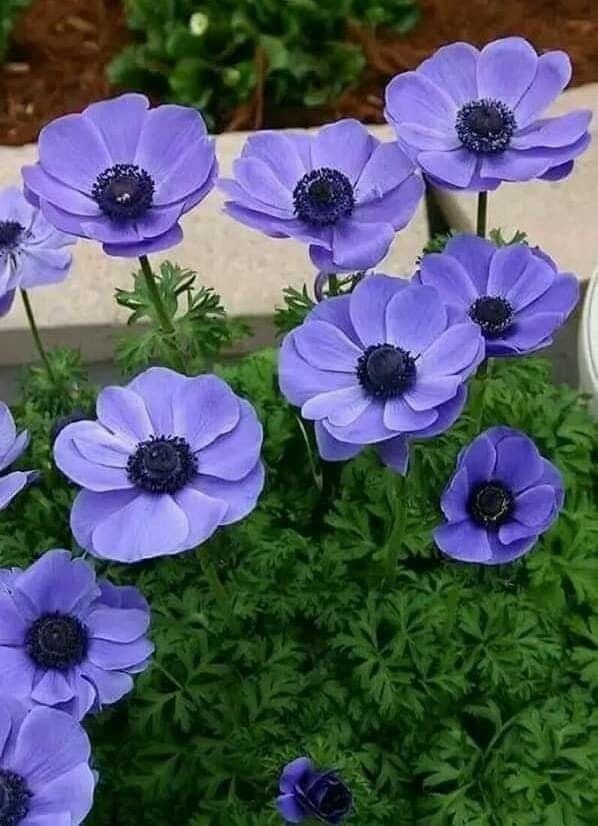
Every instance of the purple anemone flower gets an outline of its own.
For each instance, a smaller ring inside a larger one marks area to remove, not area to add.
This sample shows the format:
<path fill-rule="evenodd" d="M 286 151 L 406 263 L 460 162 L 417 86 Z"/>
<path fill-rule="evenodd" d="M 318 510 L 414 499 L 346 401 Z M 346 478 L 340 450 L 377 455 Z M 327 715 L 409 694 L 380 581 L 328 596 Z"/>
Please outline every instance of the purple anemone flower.
<path fill-rule="evenodd" d="M 550 345 L 555 331 L 562 326 L 576 305 L 579 297 L 579 286 L 576 276 L 566 273 L 559 273 L 552 259 L 540 251 L 520 243 L 499 247 L 484 239 L 469 235 L 459 235 L 450 240 L 442 253 L 429 254 L 423 258 L 417 278 L 421 283 L 435 287 L 455 318 L 470 318 L 479 326 L 486 341 L 486 353 L 490 356 L 514 356 L 529 353 Z"/>
<path fill-rule="evenodd" d="M 0 474 L 19 458 L 29 444 L 29 431 L 24 431 L 17 435 L 14 419 L 6 403 L 0 402 Z M 6 507 L 18 493 L 35 480 L 38 471 L 14 471 L 0 477 L 0 511 Z"/>
<path fill-rule="evenodd" d="M 262 132 L 249 138 L 234 166 L 235 180 L 221 180 L 219 185 L 230 199 L 225 206 L 225 211 L 240 222 L 275 238 L 294 238 L 309 245 L 312 262 L 318 269 L 328 272 L 363 270 L 374 266 L 386 255 L 395 233 L 410 221 L 423 194 L 423 183 L 413 164 L 396 143 L 380 143 L 357 121 L 349 119 L 326 126 L 315 135 L 293 132 Z"/>
<path fill-rule="evenodd" d="M 446 189 L 493 190 L 503 181 L 527 181 L 537 177 L 552 181 L 562 179 L 572 171 L 574 159 L 586 149 L 590 141 L 588 127 L 592 114 L 590 110 L 578 110 L 559 117 L 543 118 L 542 113 L 568 84 L 572 71 L 569 57 L 562 51 L 551 51 L 539 56 L 531 45 L 522 37 L 507 37 L 488 44 L 480 51 L 467 43 L 459 42 L 441 48 L 415 70 L 397 75 L 386 90 L 386 117 L 396 130 L 401 145 L 435 184 Z"/>
<path fill-rule="evenodd" d="M 520 557 L 531 549 L 540 535 L 545 532 L 556 519 L 564 501 L 562 476 L 555 466 L 541 456 L 532 440 L 523 433 L 507 427 L 493 427 L 478 436 L 458 457 L 456 472 L 442 495 L 441 508 L 448 522 L 435 530 L 434 539 L 442 552 L 456 560 L 492 565 L 510 562 Z"/>
<path fill-rule="evenodd" d="M 306 757 L 299 757 L 287 765 L 282 772 L 279 786 L 281 794 L 277 799 L 277 805 L 280 813 L 284 820 L 290 823 L 299 823 L 310 817 L 327 824 L 339 824 L 352 812 L 353 802 L 351 791 L 333 770 L 323 772 L 315 770 L 311 761 Z"/>
<path fill-rule="evenodd" d="M 92 565 L 64 550 L 53 550 L 46 553 L 26 570 L 13 569 L 4 572 L 0 594 L 0 693 L 10 693 L 33 704 L 56 707 L 80 720 L 91 710 L 97 711 L 105 705 L 115 703 L 133 688 L 133 675 L 146 669 L 154 647 L 146 636 L 150 621 L 149 607 L 137 589 L 116 587 L 105 581 L 97 582 Z"/>
<path fill-rule="evenodd" d="M 35 165 L 22 168 L 27 194 L 54 226 L 65 232 L 102 242 L 104 250 L 109 255 L 131 257 L 169 248 L 182 240 L 179 218 L 201 201 L 214 186 L 217 170 L 213 139 L 208 137 L 203 119 L 196 110 L 176 105 L 165 105 L 149 110 L 148 98 L 139 94 L 126 94 L 113 99 L 91 104 L 81 113 L 60 117 L 42 129 L 39 139 L 39 161 Z"/>
<path fill-rule="evenodd" d="M 279 379 L 281 390 L 290 403 L 301 407 L 303 418 L 316 421 L 316 435 L 321 456 L 332 461 L 352 458 L 366 445 L 374 444 L 384 462 L 399 473 L 405 473 L 408 457 L 407 437 L 427 437 L 439 434 L 452 425 L 461 412 L 466 398 L 465 380 L 474 372 L 484 356 L 484 341 L 479 328 L 467 318 L 452 324 L 439 294 L 434 288 L 378 274 L 365 277 L 351 294 L 325 299 L 310 312 L 304 323 L 285 337 L 279 357 Z"/>
<path fill-rule="evenodd" d="M 54 445 L 55 462 L 63 473 L 82 487 L 71 510 L 71 529 L 79 544 L 98 557 L 125 562 L 178 553 L 195 547 L 209 538 L 219 526 L 237 522 L 253 510 L 264 483 L 264 469 L 260 459 L 262 428 L 250 403 L 236 396 L 226 383 L 212 374 L 189 378 L 166 368 L 149 368 L 124 387 L 107 387 L 97 399 L 97 421 L 80 421 L 67 425 L 60 433 Z"/>
<path fill-rule="evenodd" d="M 26 201 L 22 193 L 15 187 L 9 187 L 0 191 L 0 316 L 5 315 L 11 308 L 16 289 L 21 288 L 25 289 L 59 282 L 65 279 L 71 266 L 72 256 L 67 247 L 75 242 L 74 238 L 55 229 L 44 217 L 41 212 Z"/>
<path fill-rule="evenodd" d="M 13 697 L 11 693 L 0 698 L 0 825 L 5 826 L 77 826 L 84 821 L 92 806 L 96 778 L 89 765 L 91 749 L 88 737 L 81 725 L 70 716 L 59 710 L 41 707 L 28 709 Z"/>

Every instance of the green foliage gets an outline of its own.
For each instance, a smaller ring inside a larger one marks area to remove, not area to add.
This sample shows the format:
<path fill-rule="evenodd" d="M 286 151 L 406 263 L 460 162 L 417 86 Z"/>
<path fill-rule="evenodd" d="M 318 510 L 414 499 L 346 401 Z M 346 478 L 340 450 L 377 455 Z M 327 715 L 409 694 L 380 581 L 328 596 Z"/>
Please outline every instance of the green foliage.
<path fill-rule="evenodd" d="M 301 430 L 295 412 L 283 403 L 277 388 L 275 351 L 264 351 L 217 370 L 254 403 L 265 428 L 264 454 L 269 479 L 259 506 L 249 519 L 223 530 L 200 550 L 131 566 L 97 564 L 113 581 L 137 584 L 150 600 L 157 653 L 152 667 L 137 679 L 133 696 L 87 722 L 100 779 L 90 826 L 164 826 L 274 826 L 281 821 L 273 805 L 280 768 L 287 760 L 306 753 L 321 765 L 338 767 L 353 789 L 356 801 L 355 826 L 574 826 L 598 823 L 598 716 L 596 712 L 598 629 L 598 512 L 596 508 L 598 428 L 575 391 L 551 384 L 549 366 L 539 358 L 501 360 L 495 366 L 486 395 L 483 427 L 504 422 L 528 432 L 563 472 L 568 494 L 561 518 L 525 559 L 508 566 L 489 570 L 442 559 L 430 538 L 440 516 L 438 501 L 460 449 L 474 433 L 468 412 L 446 436 L 414 446 L 406 489 L 406 524 L 394 578 L 388 575 L 386 556 L 397 504 L 398 479 L 369 452 L 341 467 L 339 486 L 330 485 L 330 470 L 313 458 L 313 435 Z M 42 468 L 43 479 L 0 515 L 2 565 L 26 564 L 50 546 L 69 546 L 68 513 L 74 490 L 51 465 L 47 390 L 34 369 L 25 383 L 17 419 L 33 433 L 32 447 L 22 466 Z M 228 604 L 215 598 L 205 573 L 211 563 L 225 586 Z M 136 313 L 149 314 L 139 283 L 127 303 Z"/>
<path fill-rule="evenodd" d="M 29 6 L 32 0 L 0 0 L 0 60 L 3 59 L 7 50 L 11 32 L 17 17 L 23 10 Z"/>
<path fill-rule="evenodd" d="M 146 326 L 144 330 L 125 337 L 118 343 L 115 358 L 124 375 L 131 375 L 150 364 L 169 364 L 172 357 L 173 340 L 180 347 L 191 370 L 199 373 L 210 360 L 224 349 L 250 333 L 249 328 L 244 322 L 227 318 L 219 296 L 213 289 L 195 285 L 198 274 L 164 260 L 156 277 L 157 288 L 167 316 L 174 329 L 174 336 L 167 334 L 163 331 L 142 270 L 133 273 L 133 290 L 116 289 L 116 302 L 132 311 L 127 324 L 132 325 L 140 322 Z"/>
<path fill-rule="evenodd" d="M 297 106 L 315 106 L 334 99 L 349 85 L 358 79 L 365 64 L 365 58 L 359 46 L 345 41 L 346 26 L 349 19 L 372 27 L 384 25 L 403 33 L 412 27 L 418 18 L 417 0 L 249 0 L 127 0 L 129 26 L 139 34 L 139 42 L 126 48 L 112 63 L 109 74 L 113 81 L 127 88 L 139 88 L 179 103 L 196 107 L 204 112 L 211 126 L 222 125 L 237 105 L 248 100 L 257 86 L 259 54 L 265 64 L 265 98 L 274 105 Z"/>

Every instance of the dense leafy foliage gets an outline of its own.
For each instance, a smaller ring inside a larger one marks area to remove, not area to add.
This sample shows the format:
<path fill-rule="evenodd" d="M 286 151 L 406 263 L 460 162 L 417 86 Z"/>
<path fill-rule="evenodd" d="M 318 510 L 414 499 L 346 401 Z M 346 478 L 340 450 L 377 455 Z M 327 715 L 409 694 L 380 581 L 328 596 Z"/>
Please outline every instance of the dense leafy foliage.
<path fill-rule="evenodd" d="M 0 59 L 3 58 L 8 47 L 9 37 L 18 14 L 30 4 L 31 0 L 1 0 L 0 5 Z"/>
<path fill-rule="evenodd" d="M 165 98 L 203 110 L 212 126 L 222 124 L 236 106 L 249 98 L 259 82 L 260 71 L 264 74 L 266 98 L 276 104 L 314 106 L 333 99 L 358 78 L 365 62 L 361 48 L 345 40 L 347 21 L 352 20 L 368 26 L 385 25 L 405 32 L 416 22 L 418 13 L 416 0 L 249 0 L 173 0 L 157 3 L 153 0 L 127 0 L 130 27 L 139 32 L 139 43 L 128 47 L 113 63 L 110 70 L 112 80 L 127 88 L 140 88 Z"/>
<path fill-rule="evenodd" d="M 157 656 L 129 699 L 87 722 L 101 779 L 89 824 L 100 826 L 183 824 L 190 826 L 265 826 L 281 822 L 273 804 L 281 765 L 304 753 L 321 765 L 338 767 L 355 792 L 355 826 L 422 824 L 433 826 L 531 826 L 593 824 L 598 820 L 598 716 L 596 712 L 598 624 L 598 513 L 596 507 L 598 429 L 575 391 L 551 384 L 549 364 L 539 359 L 505 360 L 495 365 L 485 399 L 483 426 L 506 422 L 527 432 L 566 475 L 566 510 L 533 552 L 516 564 L 492 570 L 441 559 L 429 536 L 440 518 L 438 500 L 460 449 L 474 433 L 467 412 L 447 436 L 416 445 L 405 485 L 369 452 L 339 468 L 320 464 L 311 436 L 277 391 L 274 351 L 263 351 L 218 370 L 255 405 L 264 424 L 268 484 L 258 508 L 249 519 L 222 531 L 198 551 L 131 566 L 97 565 L 115 582 L 138 584 L 151 603 Z M 58 377 L 73 378 L 72 390 L 57 397 L 38 369 L 28 371 L 16 412 L 20 425 L 30 427 L 33 444 L 23 464 L 42 469 L 42 480 L 1 515 L 0 538 L 3 565 L 25 565 L 50 546 L 72 546 L 67 517 L 74 490 L 52 465 L 49 433 L 56 415 L 89 404 L 93 394 L 75 357 L 64 349 L 51 356 Z M 406 526 L 400 542 L 396 523 L 402 512 L 405 502 Z"/>

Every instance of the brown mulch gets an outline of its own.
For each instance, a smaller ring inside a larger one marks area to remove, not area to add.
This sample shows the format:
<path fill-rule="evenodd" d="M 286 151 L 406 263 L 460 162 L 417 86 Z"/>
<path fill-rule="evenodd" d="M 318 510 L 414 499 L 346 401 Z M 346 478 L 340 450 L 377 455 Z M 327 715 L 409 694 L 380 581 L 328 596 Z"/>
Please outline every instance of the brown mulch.
<path fill-rule="evenodd" d="M 314 125 L 343 116 L 354 116 L 366 122 L 382 121 L 383 88 L 394 74 L 415 67 L 438 47 L 454 40 L 465 40 L 478 45 L 507 34 L 520 34 L 528 38 L 539 50 L 557 48 L 567 50 L 574 61 L 574 85 L 598 81 L 598 0 L 421 0 L 422 21 L 414 30 L 403 38 L 389 32 L 376 33 L 354 26 L 349 31 L 350 38 L 363 44 L 368 63 L 360 85 L 346 93 L 332 106 L 312 109 L 269 107 L 260 85 L 251 101 L 232 113 L 228 129 Z M 126 28 L 121 0 L 36 0 L 15 28 L 8 60 L 0 72 L 0 144 L 18 145 L 35 140 L 40 128 L 51 119 L 65 113 L 81 110 L 88 103 L 108 96 L 112 92 L 105 76 L 105 66 L 131 37 Z M 263 56 L 256 53 L 257 72 L 264 67 Z"/>

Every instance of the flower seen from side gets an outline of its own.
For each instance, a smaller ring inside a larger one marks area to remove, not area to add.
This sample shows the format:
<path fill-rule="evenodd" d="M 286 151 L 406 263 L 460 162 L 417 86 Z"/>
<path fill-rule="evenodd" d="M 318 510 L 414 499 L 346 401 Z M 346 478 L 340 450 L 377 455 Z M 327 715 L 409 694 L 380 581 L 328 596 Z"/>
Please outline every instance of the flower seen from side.
<path fill-rule="evenodd" d="M 351 294 L 327 299 L 319 303 L 308 315 L 305 322 L 286 336 L 279 356 L 279 379 L 281 390 L 290 403 L 300 407 L 303 417 L 314 421 L 320 453 L 324 459 L 333 461 L 352 458 L 366 445 L 374 445 L 385 463 L 400 473 L 406 472 L 408 456 L 407 439 L 431 437 L 448 429 L 460 415 L 466 399 L 465 381 L 476 369 L 484 356 L 484 341 L 478 326 L 467 317 L 453 324 L 439 294 L 434 288 L 383 275 L 376 274 L 365 277 Z"/>
<path fill-rule="evenodd" d="M 486 353 L 490 356 L 512 356 L 523 355 L 546 347 L 552 343 L 554 334 L 565 322 L 576 305 L 579 297 L 578 279 L 572 274 L 558 272 L 554 262 L 545 254 L 524 244 L 514 244 L 498 247 L 489 241 L 470 235 L 459 235 L 449 240 L 443 252 L 426 255 L 422 260 L 417 280 L 438 290 L 452 315 L 462 318 L 468 317 L 478 325 L 486 341 Z"/>
<path fill-rule="evenodd" d="M 0 402 L 0 475 L 0 491 L 0 511 L 9 505 L 16 495 L 37 478 L 37 471 L 15 471 L 4 473 L 22 454 L 26 449 L 29 443 L 29 434 L 26 430 L 17 435 L 15 423 L 9 408 L 5 403 Z"/>
<path fill-rule="evenodd" d="M 261 132 L 249 138 L 240 157 L 234 164 L 234 180 L 221 180 L 220 185 L 229 199 L 224 207 L 227 213 L 240 222 L 275 238 L 294 238 L 309 245 L 312 262 L 318 269 L 328 272 L 364 270 L 376 265 L 387 253 L 395 233 L 410 221 L 423 194 L 423 183 L 413 164 L 396 143 L 380 143 L 358 121 L 347 119 L 324 127 L 315 135 L 291 132 Z"/>
<path fill-rule="evenodd" d="M 553 464 L 542 457 L 531 439 L 519 431 L 506 427 L 492 427 L 479 436 L 459 454 L 456 471 L 441 497 L 441 505 L 446 521 L 433 533 L 436 543 L 442 552 L 453 559 L 487 565 L 495 565 L 513 561 L 527 553 L 556 519 L 564 501 L 564 492 L 561 474 Z"/>
<path fill-rule="evenodd" d="M 60 282 L 67 277 L 73 257 L 68 247 L 76 241 L 73 237 L 57 230 L 49 223 L 38 209 L 29 204 L 21 192 L 15 186 L 0 190 L 0 316 L 5 315 L 11 309 L 16 289 L 26 289 Z"/>
<path fill-rule="evenodd" d="M 125 387 L 106 387 L 97 398 L 97 421 L 79 421 L 62 428 L 54 447 L 55 462 L 65 475 L 82 487 L 71 510 L 71 529 L 80 545 L 98 557 L 131 563 L 151 557 L 175 554 L 195 547 L 208 539 L 219 527 L 242 519 L 254 509 L 264 483 L 264 469 L 260 459 L 262 428 L 250 403 L 236 396 L 225 382 L 212 374 L 189 378 L 168 369 L 155 367 L 144 371 Z"/>
<path fill-rule="evenodd" d="M 279 786 L 281 793 L 277 800 L 278 811 L 287 823 L 300 823 L 311 817 L 322 823 L 334 825 L 342 823 L 351 812 L 353 807 L 352 793 L 335 771 L 319 771 L 314 768 L 311 760 L 306 757 L 300 757 L 286 765 L 282 773 Z"/>
<path fill-rule="evenodd" d="M 62 231 L 101 242 L 106 253 L 113 256 L 133 257 L 168 248 L 182 241 L 181 216 L 203 200 L 213 187 L 217 176 L 217 165 L 213 140 L 209 137 L 202 117 L 196 110 L 176 105 L 163 105 L 149 110 L 149 101 L 143 95 L 133 93 L 89 105 L 82 113 L 67 115 L 48 124 L 39 135 L 39 162 L 22 170 L 28 197 L 39 206 L 47 220 Z"/>
<path fill-rule="evenodd" d="M 154 647 L 146 635 L 150 621 L 149 607 L 137 589 L 116 587 L 105 581 L 97 581 L 92 566 L 83 560 L 74 558 L 66 550 L 51 550 L 25 570 L 13 569 L 3 572 L 0 594 L 0 693 L 10 693 L 30 703 L 55 707 L 81 720 L 88 712 L 116 702 L 133 689 L 133 675 L 147 668 Z"/>
<path fill-rule="evenodd" d="M 557 117 L 545 117 L 545 111 L 569 83 L 572 71 L 569 57 L 563 51 L 551 51 L 538 55 L 530 43 L 520 37 L 507 37 L 490 43 L 481 50 L 461 41 L 442 47 L 416 69 L 396 76 L 386 89 L 386 118 L 395 128 L 401 145 L 434 184 L 450 189 L 493 190 L 505 181 L 526 181 L 537 178 L 553 181 L 566 177 L 571 171 L 575 160 L 587 147 L 590 141 L 588 129 L 592 114 L 590 110 L 576 110 Z"/>

